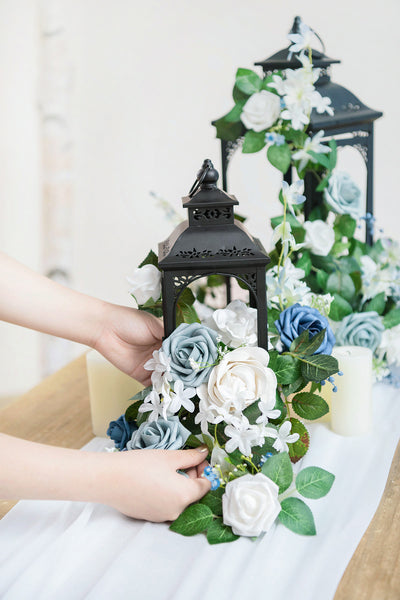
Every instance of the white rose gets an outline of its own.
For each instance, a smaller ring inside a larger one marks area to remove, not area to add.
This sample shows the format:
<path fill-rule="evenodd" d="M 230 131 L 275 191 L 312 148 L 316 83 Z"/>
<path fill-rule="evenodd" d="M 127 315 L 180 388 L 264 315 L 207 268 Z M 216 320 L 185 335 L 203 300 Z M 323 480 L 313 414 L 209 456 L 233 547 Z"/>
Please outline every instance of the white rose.
<path fill-rule="evenodd" d="M 222 495 L 223 511 L 223 520 L 224 524 L 232 527 L 233 533 L 237 535 L 253 537 L 269 530 L 282 509 L 278 499 L 279 488 L 276 484 L 262 473 L 258 473 L 255 475 L 248 474 L 227 483 L 223 497 Z"/>
<path fill-rule="evenodd" d="M 381 345 L 380 343 L 379 349 L 386 353 L 386 358 L 390 366 L 391 365 L 396 365 L 400 366 L 400 324 L 394 327 L 386 330 L 382 333 Z"/>
<path fill-rule="evenodd" d="M 278 118 L 280 114 L 280 96 L 265 90 L 262 91 L 254 93 L 247 101 L 243 108 L 240 118 L 247 129 L 251 129 L 256 132 L 260 132 L 272 126 Z"/>
<path fill-rule="evenodd" d="M 304 247 L 309 248 L 314 255 L 325 256 L 330 252 L 335 240 L 335 236 L 333 228 L 328 224 L 321 220 L 316 220 L 314 221 L 306 221 L 303 226 L 306 231 Z"/>
<path fill-rule="evenodd" d="M 197 392 L 206 410 L 214 411 L 223 416 L 226 422 L 230 422 L 235 415 L 241 416 L 243 410 L 254 402 L 258 400 L 270 406 L 274 407 L 277 382 L 275 373 L 268 367 L 269 355 L 267 351 L 258 347 L 242 347 L 234 350 L 225 355 L 221 361 L 211 372 L 208 383 L 199 387 Z"/>
<path fill-rule="evenodd" d="M 225 309 L 216 309 L 207 322 L 208 326 L 217 331 L 220 335 L 223 343 L 233 348 L 237 348 L 242 345 L 253 346 L 257 346 L 257 310 L 253 308 L 247 307 L 245 303 L 239 300 L 233 300 Z"/>
<path fill-rule="evenodd" d="M 132 277 L 126 277 L 131 286 L 130 293 L 135 296 L 136 300 L 139 305 L 143 305 L 151 298 L 155 301 L 157 301 L 161 294 L 161 273 L 157 268 L 157 267 L 151 264 L 148 264 L 135 270 Z"/>

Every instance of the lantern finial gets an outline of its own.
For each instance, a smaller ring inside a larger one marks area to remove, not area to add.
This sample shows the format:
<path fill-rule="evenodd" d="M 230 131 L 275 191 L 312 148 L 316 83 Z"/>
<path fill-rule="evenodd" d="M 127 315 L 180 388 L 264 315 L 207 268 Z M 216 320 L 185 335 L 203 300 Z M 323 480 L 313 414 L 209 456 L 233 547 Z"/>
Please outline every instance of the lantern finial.
<path fill-rule="evenodd" d="M 294 19 L 292 27 L 289 33 L 290 34 L 299 34 L 300 32 L 300 25 L 302 21 L 301 17 L 300 16 L 296 16 Z"/>

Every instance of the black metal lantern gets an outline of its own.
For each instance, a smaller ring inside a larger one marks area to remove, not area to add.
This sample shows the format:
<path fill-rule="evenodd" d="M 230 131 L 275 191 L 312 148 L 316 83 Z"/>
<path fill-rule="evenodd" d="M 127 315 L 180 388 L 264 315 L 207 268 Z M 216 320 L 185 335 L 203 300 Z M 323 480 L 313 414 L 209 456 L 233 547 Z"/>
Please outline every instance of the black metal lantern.
<path fill-rule="evenodd" d="M 168 239 L 159 244 L 159 267 L 162 273 L 162 292 L 165 335 L 170 335 L 176 326 L 176 307 L 179 296 L 188 285 L 199 278 L 214 274 L 218 274 L 226 277 L 228 289 L 231 276 L 244 283 L 249 290 L 250 306 L 257 309 L 258 345 L 267 349 L 266 265 L 271 261 L 258 239 L 250 235 L 241 222 L 234 218 L 233 207 L 239 203 L 236 198 L 219 189 L 216 185 L 219 176 L 210 160 L 206 159 L 188 196 L 183 198 L 183 206 L 188 209 L 188 220 L 177 226 Z"/>
<path fill-rule="evenodd" d="M 367 174 L 366 189 L 366 212 L 373 215 L 373 129 L 374 121 L 382 116 L 382 112 L 371 109 L 364 104 L 351 92 L 342 86 L 331 81 L 330 74 L 330 66 L 342 61 L 330 58 L 320 51 L 312 49 L 312 58 L 313 66 L 320 69 L 320 76 L 314 85 L 322 96 L 331 98 L 331 106 L 334 112 L 333 116 L 326 114 L 319 114 L 313 109 L 307 131 L 309 135 L 313 135 L 322 130 L 326 133 L 324 139 L 335 139 L 338 146 L 346 146 L 353 147 L 359 151 L 366 165 Z M 261 66 L 265 77 L 277 70 L 301 68 L 302 64 L 294 54 L 290 55 L 288 47 L 274 54 L 265 60 L 253 63 L 257 66 Z M 305 205 L 305 218 L 307 219 L 312 209 L 322 202 L 322 193 L 315 191 L 318 183 L 310 172 L 305 176 L 305 194 L 307 199 Z M 222 161 L 223 189 L 227 191 L 227 169 L 230 158 L 240 143 L 240 139 L 233 141 L 222 141 Z M 296 16 L 290 33 L 299 33 L 301 18 Z M 366 242 L 372 244 L 372 231 L 367 227 L 366 232 Z M 290 184 L 292 180 L 292 173 L 290 168 L 283 178 Z M 324 44 L 317 34 L 315 34 L 320 41 L 324 50 Z"/>

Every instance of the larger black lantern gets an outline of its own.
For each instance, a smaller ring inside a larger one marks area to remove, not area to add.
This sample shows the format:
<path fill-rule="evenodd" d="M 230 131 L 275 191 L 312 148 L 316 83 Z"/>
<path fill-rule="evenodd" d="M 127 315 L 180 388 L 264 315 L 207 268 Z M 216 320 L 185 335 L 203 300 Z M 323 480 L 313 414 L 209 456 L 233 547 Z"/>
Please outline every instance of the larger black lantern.
<path fill-rule="evenodd" d="M 216 185 L 219 176 L 210 160 L 205 160 L 194 185 L 188 196 L 183 198 L 183 206 L 188 209 L 188 220 L 177 226 L 168 239 L 159 244 L 159 267 L 162 273 L 162 292 L 165 335 L 170 335 L 176 326 L 176 307 L 179 296 L 186 287 L 195 280 L 213 274 L 218 274 L 226 277 L 228 287 L 231 276 L 247 285 L 250 296 L 250 305 L 257 309 L 258 327 L 258 345 L 267 350 L 267 315 L 265 270 L 270 259 L 259 241 L 251 236 L 240 222 L 234 218 L 233 207 L 239 203 L 236 198 L 219 189 Z"/>
<path fill-rule="evenodd" d="M 369 108 L 363 103 L 351 92 L 342 86 L 331 81 L 330 72 L 331 65 L 342 61 L 330 58 L 320 51 L 312 49 L 312 61 L 315 68 L 320 68 L 320 76 L 314 85 L 322 96 L 330 98 L 334 114 L 331 116 L 325 113 L 320 115 L 313 109 L 307 131 L 311 136 L 322 130 L 325 131 L 325 140 L 334 139 L 338 146 L 352 146 L 360 152 L 366 165 L 367 176 L 366 185 L 366 212 L 373 215 L 373 129 L 374 121 L 381 117 L 383 113 Z M 302 64 L 294 54 L 290 55 L 288 46 L 264 60 L 253 63 L 262 67 L 265 77 L 278 70 L 301 68 Z M 322 202 L 322 193 L 315 191 L 318 183 L 312 173 L 308 173 L 305 178 L 305 194 L 307 199 L 305 205 L 305 218 L 307 219 L 312 209 Z M 222 162 L 223 188 L 227 191 L 227 169 L 229 161 L 233 153 L 240 143 L 239 139 L 234 141 L 222 141 Z M 296 16 L 290 33 L 299 33 L 301 18 Z M 366 242 L 372 244 L 372 231 L 367 226 L 366 233 Z M 290 184 L 292 180 L 292 173 L 290 169 L 283 178 Z M 320 40 L 324 51 L 324 43 Z"/>

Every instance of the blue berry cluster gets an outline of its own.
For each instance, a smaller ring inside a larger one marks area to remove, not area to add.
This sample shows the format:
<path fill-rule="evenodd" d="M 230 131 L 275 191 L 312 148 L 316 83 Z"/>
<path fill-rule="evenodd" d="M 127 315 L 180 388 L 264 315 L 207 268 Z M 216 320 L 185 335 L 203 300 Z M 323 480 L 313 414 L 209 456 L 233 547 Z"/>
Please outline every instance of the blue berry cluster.
<path fill-rule="evenodd" d="M 208 479 L 211 483 L 211 490 L 215 490 L 219 488 L 220 486 L 220 478 L 218 474 L 212 467 L 208 466 L 204 469 L 203 473 L 204 477 Z"/>

